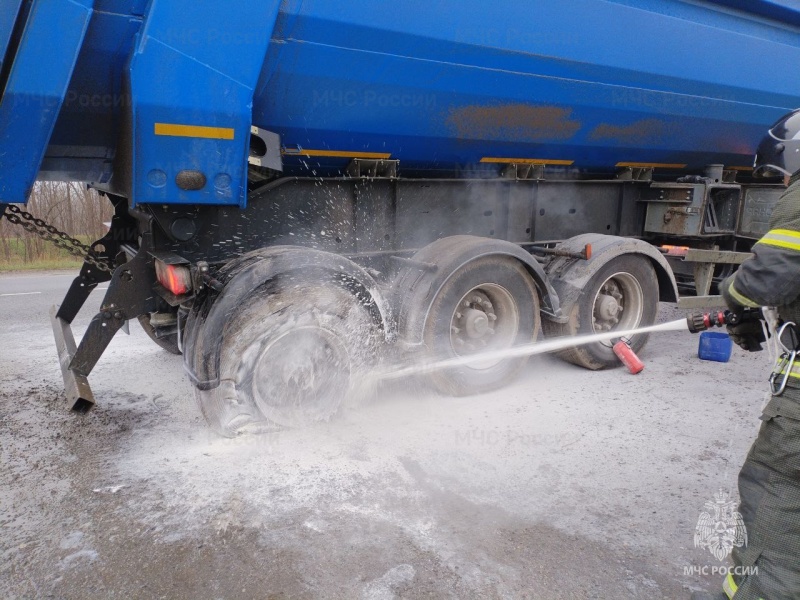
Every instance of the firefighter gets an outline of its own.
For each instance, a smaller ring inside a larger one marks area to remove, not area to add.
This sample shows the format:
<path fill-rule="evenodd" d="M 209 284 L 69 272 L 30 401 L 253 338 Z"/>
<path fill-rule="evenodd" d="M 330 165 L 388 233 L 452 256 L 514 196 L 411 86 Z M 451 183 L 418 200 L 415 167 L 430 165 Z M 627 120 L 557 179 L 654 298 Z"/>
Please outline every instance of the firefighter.
<path fill-rule="evenodd" d="M 773 395 L 763 411 L 760 430 L 739 474 L 740 512 L 747 531 L 748 545 L 733 549 L 734 572 L 723 581 L 724 597 L 740 600 L 776 600 L 800 598 L 800 352 L 796 363 L 788 357 L 779 361 L 771 381 Z M 787 115 L 773 126 L 758 148 L 754 174 L 758 176 L 784 176 L 788 187 L 776 205 L 769 223 L 770 230 L 753 247 L 754 256 L 743 263 L 736 273 L 722 282 L 721 293 L 731 311 L 740 312 L 747 307 L 776 307 L 782 323 L 800 324 L 800 108 Z M 750 351 L 760 350 L 765 337 L 759 320 L 728 327 L 733 342 Z M 785 379 L 785 390 L 780 388 Z"/>

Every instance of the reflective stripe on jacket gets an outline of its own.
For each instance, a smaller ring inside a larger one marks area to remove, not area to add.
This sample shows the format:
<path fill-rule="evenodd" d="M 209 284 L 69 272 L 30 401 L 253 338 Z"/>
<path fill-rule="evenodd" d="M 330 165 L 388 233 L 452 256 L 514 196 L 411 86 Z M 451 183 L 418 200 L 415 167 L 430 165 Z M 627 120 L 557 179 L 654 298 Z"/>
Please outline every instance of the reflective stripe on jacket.
<path fill-rule="evenodd" d="M 770 231 L 759 240 L 752 249 L 754 256 L 743 262 L 730 282 L 728 291 L 733 298 L 743 305 L 751 307 L 770 306 L 781 308 L 797 304 L 789 313 L 800 312 L 800 247 L 800 176 L 795 175 L 791 181 L 789 187 L 777 203 L 770 221 Z"/>

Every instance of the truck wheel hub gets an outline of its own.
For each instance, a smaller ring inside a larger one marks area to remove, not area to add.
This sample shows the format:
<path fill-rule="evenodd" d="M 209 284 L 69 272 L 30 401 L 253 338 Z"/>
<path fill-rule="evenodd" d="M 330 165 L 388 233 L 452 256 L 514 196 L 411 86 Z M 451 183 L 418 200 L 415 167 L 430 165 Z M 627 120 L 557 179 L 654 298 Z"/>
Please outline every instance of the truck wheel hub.
<path fill-rule="evenodd" d="M 475 339 L 480 338 L 487 334 L 489 330 L 489 319 L 486 313 L 480 310 L 470 308 L 464 314 L 464 318 L 467 334 L 470 338 Z"/>
<path fill-rule="evenodd" d="M 594 332 L 600 332 L 609 331 L 613 329 L 625 330 L 636 328 L 639 324 L 643 313 L 644 297 L 641 286 L 635 277 L 629 273 L 619 272 L 608 278 L 600 287 L 595 298 L 592 312 Z"/>
<path fill-rule="evenodd" d="M 617 300 L 617 299 L 609 295 L 601 295 L 599 298 L 599 303 L 597 311 L 599 319 L 608 320 L 612 320 L 617 317 L 622 308 Z"/>
<path fill-rule="evenodd" d="M 463 296 L 456 307 L 451 320 L 450 335 L 451 345 L 456 355 L 465 355 L 506 348 L 512 345 L 516 337 L 519 324 L 519 317 L 514 299 L 506 289 L 498 285 L 488 283 L 475 287 Z M 495 358 L 488 358 L 488 360 L 470 364 L 472 368 L 483 369 L 490 368 L 500 361 Z"/>
<path fill-rule="evenodd" d="M 262 412 L 267 408 L 277 409 L 299 413 L 313 420 L 316 414 L 324 415 L 330 413 L 331 405 L 337 403 L 349 385 L 350 367 L 349 355 L 342 341 L 332 332 L 320 327 L 300 327 L 289 331 L 263 346 L 257 358 L 252 378 L 253 397 Z"/>

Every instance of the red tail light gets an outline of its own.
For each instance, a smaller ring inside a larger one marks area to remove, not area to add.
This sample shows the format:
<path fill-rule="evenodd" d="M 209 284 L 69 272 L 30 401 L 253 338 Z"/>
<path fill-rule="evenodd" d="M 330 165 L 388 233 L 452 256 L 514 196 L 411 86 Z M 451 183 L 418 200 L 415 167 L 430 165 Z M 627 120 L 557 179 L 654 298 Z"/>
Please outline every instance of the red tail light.
<path fill-rule="evenodd" d="M 159 260 L 155 260 L 156 275 L 159 282 L 168 290 L 177 296 L 185 294 L 191 289 L 191 274 L 188 266 L 167 264 Z"/>

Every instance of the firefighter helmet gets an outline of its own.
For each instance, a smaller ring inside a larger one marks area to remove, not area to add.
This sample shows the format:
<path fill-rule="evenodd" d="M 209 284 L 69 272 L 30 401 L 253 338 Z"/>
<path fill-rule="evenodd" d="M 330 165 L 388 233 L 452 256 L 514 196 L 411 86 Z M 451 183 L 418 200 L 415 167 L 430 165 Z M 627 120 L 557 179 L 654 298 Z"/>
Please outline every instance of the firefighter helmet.
<path fill-rule="evenodd" d="M 783 117 L 773 125 L 758 147 L 754 164 L 754 175 L 765 177 L 780 177 L 786 175 L 792 175 L 800 170 L 800 109 L 796 109 Z"/>

